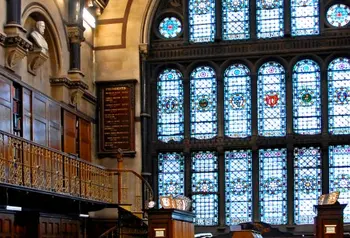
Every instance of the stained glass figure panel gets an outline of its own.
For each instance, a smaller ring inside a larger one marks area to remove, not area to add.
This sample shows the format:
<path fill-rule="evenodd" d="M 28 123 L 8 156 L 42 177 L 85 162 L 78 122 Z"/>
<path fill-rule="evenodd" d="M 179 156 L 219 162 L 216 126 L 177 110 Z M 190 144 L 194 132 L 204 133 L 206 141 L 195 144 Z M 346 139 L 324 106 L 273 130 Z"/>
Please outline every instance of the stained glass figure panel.
<path fill-rule="evenodd" d="M 159 196 L 178 195 L 184 195 L 184 157 L 182 153 L 178 153 L 172 152 L 174 153 L 158 153 L 158 192 Z"/>
<path fill-rule="evenodd" d="M 285 71 L 282 65 L 278 64 L 280 63 L 270 61 L 266 63 L 261 66 L 258 72 L 258 132 L 260 136 L 264 136 L 268 137 L 273 136 L 285 136 L 286 132 L 286 116 L 285 87 Z"/>
<path fill-rule="evenodd" d="M 233 151 L 225 151 L 225 203 L 226 225 L 236 225 L 240 223 L 249 222 L 253 221 L 252 220 L 252 155 L 251 151 Z"/>
<path fill-rule="evenodd" d="M 205 42 L 213 42 L 215 37 L 216 30 L 215 23 L 215 0 L 189 0 L 189 22 L 190 38 L 190 42 L 196 43 Z"/>
<path fill-rule="evenodd" d="M 191 156 L 192 160 L 192 177 L 191 181 L 192 187 L 192 193 L 195 193 L 192 197 L 193 203 L 193 207 L 195 215 L 195 223 L 198 225 L 205 226 L 218 225 L 218 194 L 217 196 L 218 188 L 218 158 L 215 152 L 204 151 L 202 152 L 193 152 Z"/>
<path fill-rule="evenodd" d="M 191 73 L 190 86 L 191 112 L 191 137 L 198 139 L 209 139 L 215 137 L 217 134 L 217 85 L 216 78 L 214 70 L 210 67 L 206 66 L 202 66 L 197 68 Z"/>
<path fill-rule="evenodd" d="M 317 63 L 312 60 L 306 59 L 297 62 L 294 66 L 293 71 L 292 80 L 293 78 L 293 128 L 296 133 L 301 134 L 317 134 L 321 133 L 321 106 L 320 83 L 321 83 L 320 76 L 320 69 Z"/>
<path fill-rule="evenodd" d="M 330 7 L 327 12 L 327 20 L 329 23 L 330 24 L 335 27 L 342 27 L 348 24 L 350 20 L 350 7 L 346 5 L 342 4 L 335 4 Z"/>
<path fill-rule="evenodd" d="M 224 101 L 225 134 L 226 136 L 234 138 L 242 138 L 246 137 L 251 136 L 251 89 L 250 72 L 248 68 L 244 65 L 240 64 L 234 64 L 227 68 L 224 75 L 224 92 L 225 96 Z"/>
<path fill-rule="evenodd" d="M 315 35 L 319 35 L 319 0 L 291 0 L 291 30 L 292 36 Z"/>
<path fill-rule="evenodd" d="M 340 146 L 329 146 L 329 186 L 330 192 L 338 191 L 340 192 L 340 196 L 338 200 L 341 204 L 348 204 L 350 199 L 350 145 L 344 145 Z M 344 222 L 349 223 L 350 221 L 350 207 L 347 206 L 344 210 Z"/>
<path fill-rule="evenodd" d="M 158 112 L 157 119 L 158 139 L 164 142 L 175 141 L 179 141 L 183 140 L 184 136 L 184 125 L 183 88 L 182 74 L 178 70 L 172 69 L 167 69 L 159 74 L 157 89 L 158 94 L 157 97 L 157 108 Z"/>
<path fill-rule="evenodd" d="M 222 32 L 224 40 L 236 40 L 249 39 L 250 35 L 249 30 L 250 30 L 249 25 L 250 24 L 249 17 L 249 0 L 222 0 L 222 23 L 223 27 Z"/>
<path fill-rule="evenodd" d="M 261 221 L 271 224 L 287 224 L 287 154 L 286 149 L 259 149 L 260 172 L 259 189 L 260 207 Z"/>
<path fill-rule="evenodd" d="M 319 196 L 322 194 L 321 177 L 321 155 L 319 147 L 314 148 L 312 147 L 306 148 L 295 148 L 294 153 L 294 219 L 296 224 L 313 224 L 315 215 L 313 206 L 317 205 Z"/>
<path fill-rule="evenodd" d="M 256 5 L 257 37 L 260 38 L 265 38 L 282 37 L 284 34 L 284 7 L 283 0 L 256 0 Z"/>
<path fill-rule="evenodd" d="M 182 29 L 182 25 L 180 21 L 180 20 L 175 17 L 166 17 L 161 20 L 161 21 L 158 29 L 160 34 L 165 38 L 174 38 L 178 36 L 181 33 Z"/>
<path fill-rule="evenodd" d="M 328 96 L 329 130 L 329 134 L 350 134 L 350 60 L 347 58 L 337 58 L 330 63 L 328 69 Z"/>

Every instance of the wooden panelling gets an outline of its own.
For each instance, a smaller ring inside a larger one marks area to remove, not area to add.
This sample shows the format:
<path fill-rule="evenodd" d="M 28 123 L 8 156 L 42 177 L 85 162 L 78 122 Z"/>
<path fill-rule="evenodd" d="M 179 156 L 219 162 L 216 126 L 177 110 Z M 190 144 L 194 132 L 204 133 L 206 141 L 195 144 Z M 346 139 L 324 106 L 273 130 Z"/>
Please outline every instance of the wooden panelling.
<path fill-rule="evenodd" d="M 10 214 L 0 214 L 0 238 L 11 238 L 13 233 L 13 229 L 14 215 Z"/>
<path fill-rule="evenodd" d="M 78 238 L 79 236 L 79 231 L 80 227 L 79 226 L 79 222 L 74 220 L 65 219 L 61 219 L 61 223 L 62 229 L 61 228 L 62 233 L 62 237 L 71 238 Z"/>
<path fill-rule="evenodd" d="M 48 99 L 43 96 L 35 93 L 33 99 L 33 141 L 42 145 L 48 146 L 48 126 L 47 107 Z"/>
<path fill-rule="evenodd" d="M 81 158 L 87 161 L 91 161 L 91 123 L 82 119 L 79 118 L 79 134 L 80 154 L 80 158 Z"/>
<path fill-rule="evenodd" d="M 31 116 L 32 108 L 32 95 L 30 90 L 23 88 L 23 138 L 27 139 L 28 140 L 32 140 L 32 114 Z"/>
<path fill-rule="evenodd" d="M 0 130 L 2 130 L 10 133 L 11 132 L 12 124 L 12 111 L 11 113 L 12 107 L 11 84 L 12 83 L 8 81 L 0 76 L 0 126 Z"/>
<path fill-rule="evenodd" d="M 63 131 L 64 129 L 63 138 L 64 152 L 69 153 L 76 154 L 76 116 L 70 112 L 64 111 L 63 122 Z"/>
<path fill-rule="evenodd" d="M 40 223 L 39 238 L 55 238 L 62 237 L 60 233 L 60 219 L 58 218 L 44 217 L 40 217 Z"/>
<path fill-rule="evenodd" d="M 51 101 L 49 105 L 49 112 L 50 114 L 49 119 L 50 117 L 49 126 L 49 147 L 61 150 L 61 109 L 59 105 L 54 102 Z"/>

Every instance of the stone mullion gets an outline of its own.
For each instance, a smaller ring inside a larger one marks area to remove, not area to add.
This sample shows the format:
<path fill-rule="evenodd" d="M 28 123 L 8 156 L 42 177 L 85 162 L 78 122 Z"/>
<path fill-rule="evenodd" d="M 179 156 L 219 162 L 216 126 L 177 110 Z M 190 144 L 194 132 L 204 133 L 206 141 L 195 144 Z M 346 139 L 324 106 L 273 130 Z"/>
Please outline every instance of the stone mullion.
<path fill-rule="evenodd" d="M 216 9 L 215 7 L 216 13 L 216 32 L 215 37 L 216 41 L 220 41 L 222 38 L 222 5 L 221 0 L 216 0 Z"/>

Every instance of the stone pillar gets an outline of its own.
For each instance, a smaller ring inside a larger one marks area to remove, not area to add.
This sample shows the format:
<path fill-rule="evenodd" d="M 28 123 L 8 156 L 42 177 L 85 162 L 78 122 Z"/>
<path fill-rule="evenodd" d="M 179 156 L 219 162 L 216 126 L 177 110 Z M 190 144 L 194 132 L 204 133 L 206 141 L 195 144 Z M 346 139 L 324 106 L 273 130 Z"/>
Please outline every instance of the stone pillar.
<path fill-rule="evenodd" d="M 16 24 L 20 26 L 21 24 L 21 0 L 7 0 L 7 24 Z"/>

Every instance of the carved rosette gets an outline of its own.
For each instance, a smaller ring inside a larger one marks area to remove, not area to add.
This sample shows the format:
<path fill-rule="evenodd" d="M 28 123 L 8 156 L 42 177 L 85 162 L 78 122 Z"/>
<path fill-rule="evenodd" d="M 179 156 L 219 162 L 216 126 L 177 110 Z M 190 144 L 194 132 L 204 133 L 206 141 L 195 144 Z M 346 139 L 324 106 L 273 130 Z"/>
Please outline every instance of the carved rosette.
<path fill-rule="evenodd" d="M 71 43 L 80 43 L 84 41 L 85 39 L 83 33 L 84 35 L 84 27 L 76 25 L 72 25 L 67 27 L 68 37 Z"/>
<path fill-rule="evenodd" d="M 18 62 L 22 60 L 28 54 L 28 50 L 32 47 L 32 43 L 25 38 L 18 35 L 14 36 L 7 36 L 5 40 L 6 54 L 6 67 L 12 69 L 18 64 Z"/>
<path fill-rule="evenodd" d="M 36 75 L 36 73 L 37 69 L 45 63 L 48 58 L 48 55 L 42 52 L 42 50 L 36 50 L 32 51 L 29 51 L 28 56 L 28 72 L 29 72 L 34 75 Z"/>

